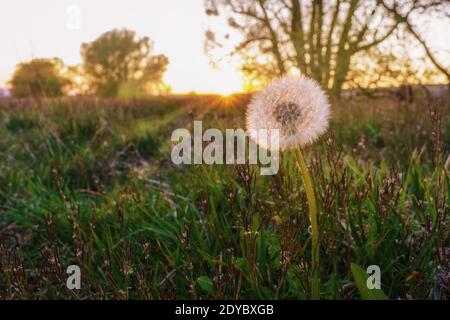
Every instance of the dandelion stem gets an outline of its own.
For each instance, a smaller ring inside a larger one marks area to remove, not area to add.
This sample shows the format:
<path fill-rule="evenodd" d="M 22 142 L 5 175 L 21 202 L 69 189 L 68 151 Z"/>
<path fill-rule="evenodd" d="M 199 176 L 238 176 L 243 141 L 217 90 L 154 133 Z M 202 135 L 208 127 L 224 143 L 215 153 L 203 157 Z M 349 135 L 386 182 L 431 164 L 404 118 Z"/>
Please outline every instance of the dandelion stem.
<path fill-rule="evenodd" d="M 295 153 L 300 170 L 302 175 L 306 193 L 309 208 L 309 212 L 311 227 L 312 248 L 311 263 L 311 295 L 312 299 L 316 300 L 320 299 L 319 267 L 319 241 L 318 218 L 317 208 L 314 190 L 311 177 L 300 149 L 295 149 Z"/>

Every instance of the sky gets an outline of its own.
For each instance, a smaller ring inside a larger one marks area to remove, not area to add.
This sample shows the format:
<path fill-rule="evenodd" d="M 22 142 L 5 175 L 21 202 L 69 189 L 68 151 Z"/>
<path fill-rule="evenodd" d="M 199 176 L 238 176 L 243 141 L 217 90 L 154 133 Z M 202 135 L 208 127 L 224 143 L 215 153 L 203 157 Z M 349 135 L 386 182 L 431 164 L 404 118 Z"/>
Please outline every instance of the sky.
<path fill-rule="evenodd" d="M 241 91 L 243 84 L 242 76 L 236 65 L 224 65 L 218 69 L 211 66 L 204 52 L 204 35 L 207 28 L 207 17 L 204 11 L 204 0 L 53 0 L 16 0 L 2 2 L 0 14 L 0 87 L 4 87 L 11 76 L 17 63 L 39 57 L 61 57 L 67 65 L 81 63 L 80 50 L 81 43 L 95 40 L 100 34 L 115 28 L 128 28 L 136 31 L 138 36 L 147 36 L 154 41 L 154 50 L 156 54 L 162 53 L 168 56 L 170 61 L 164 80 L 171 86 L 174 92 L 181 93 L 195 91 L 203 93 L 221 93 L 225 94 Z"/>
<path fill-rule="evenodd" d="M 60 57 L 69 65 L 81 63 L 80 46 L 83 42 L 91 42 L 103 33 L 115 28 L 128 28 L 136 31 L 139 36 L 147 36 L 154 41 L 154 52 L 164 54 L 169 57 L 170 62 L 164 78 L 165 82 L 170 85 L 175 93 L 183 93 L 195 91 L 201 93 L 217 93 L 226 94 L 241 91 L 243 87 L 243 76 L 238 70 L 238 66 L 225 62 L 217 69 L 212 67 L 204 51 L 204 34 L 212 21 L 205 15 L 204 0 L 33 0 L 3 0 L 0 9 L 0 87 L 4 87 L 11 76 L 17 63 L 35 58 L 43 58 Z M 429 45 L 448 56 L 448 46 L 450 42 L 450 32 L 445 31 L 450 24 L 432 19 L 429 24 L 424 26 L 425 34 L 423 34 Z M 228 34 L 229 30 L 225 22 L 216 22 L 214 29 Z"/>

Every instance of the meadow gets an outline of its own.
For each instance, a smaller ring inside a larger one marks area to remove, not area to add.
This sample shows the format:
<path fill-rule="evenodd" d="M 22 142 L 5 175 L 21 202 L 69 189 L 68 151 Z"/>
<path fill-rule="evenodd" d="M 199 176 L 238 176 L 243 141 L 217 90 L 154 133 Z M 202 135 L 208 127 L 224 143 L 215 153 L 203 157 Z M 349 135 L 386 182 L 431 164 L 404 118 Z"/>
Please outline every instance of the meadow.
<path fill-rule="evenodd" d="M 305 192 L 292 154 L 285 153 L 277 176 L 260 176 L 258 165 L 174 165 L 170 159 L 172 131 L 177 128 L 192 128 L 193 120 L 203 120 L 203 128 L 245 128 L 245 110 L 250 96 L 243 95 L 228 97 L 191 95 L 121 101 L 95 98 L 66 98 L 41 100 L 0 99 L 0 299 L 310 299 L 310 243 L 308 212 Z M 447 99 L 417 96 L 411 103 L 384 94 L 376 99 L 354 96 L 331 101 L 332 118 L 329 132 L 306 151 L 319 206 L 321 299 L 363 299 L 351 266 L 379 265 L 381 272 L 382 291 L 391 299 L 449 299 L 450 270 L 449 212 L 450 200 L 447 156 L 450 150 L 450 118 Z M 74 263 L 82 268 L 82 290 L 68 290 L 66 268 Z"/>

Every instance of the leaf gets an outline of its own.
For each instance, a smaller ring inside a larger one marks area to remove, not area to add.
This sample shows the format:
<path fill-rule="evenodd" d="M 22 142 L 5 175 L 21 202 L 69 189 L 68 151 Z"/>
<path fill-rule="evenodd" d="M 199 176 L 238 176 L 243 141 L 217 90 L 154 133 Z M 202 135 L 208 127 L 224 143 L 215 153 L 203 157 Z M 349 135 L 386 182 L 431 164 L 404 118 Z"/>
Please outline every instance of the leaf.
<path fill-rule="evenodd" d="M 239 257 L 240 258 L 236 258 L 235 265 L 245 276 L 248 276 L 250 273 L 250 267 L 249 263 L 245 258 Z"/>
<path fill-rule="evenodd" d="M 363 300 L 388 300 L 388 298 L 384 292 L 380 289 L 368 289 L 367 284 L 368 275 L 359 265 L 352 263 L 351 265 L 351 269 L 356 285 Z"/>
<path fill-rule="evenodd" d="M 267 248 L 266 236 L 264 231 L 261 231 L 259 234 L 258 256 L 258 260 L 260 268 L 260 272 L 263 274 L 267 273 L 266 272 L 267 262 L 266 252 Z"/>
<path fill-rule="evenodd" d="M 213 293 L 213 283 L 211 279 L 207 276 L 201 276 L 197 278 L 197 282 L 200 287 L 208 293 L 212 295 Z"/>
<path fill-rule="evenodd" d="M 372 213 L 368 221 L 369 225 L 369 227 L 366 244 L 365 243 L 365 247 L 367 254 L 367 255 L 372 262 L 375 256 L 375 252 L 377 244 L 377 234 L 378 236 L 377 227 L 377 222 L 375 217 Z"/>
<path fill-rule="evenodd" d="M 357 165 L 352 159 L 350 156 L 346 156 L 344 159 L 344 160 L 346 164 L 351 170 L 354 173 L 362 180 L 364 181 L 365 177 L 363 173 Z"/>

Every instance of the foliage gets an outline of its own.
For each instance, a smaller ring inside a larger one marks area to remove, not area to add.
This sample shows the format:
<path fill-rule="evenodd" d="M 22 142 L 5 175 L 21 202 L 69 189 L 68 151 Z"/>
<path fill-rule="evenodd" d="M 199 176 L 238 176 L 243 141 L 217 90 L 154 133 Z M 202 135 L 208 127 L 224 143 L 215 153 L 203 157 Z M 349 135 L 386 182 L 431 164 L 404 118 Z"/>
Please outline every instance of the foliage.
<path fill-rule="evenodd" d="M 152 43 L 148 37 L 137 38 L 135 32 L 130 30 L 124 29 L 118 30 L 116 29 L 100 35 L 94 42 L 82 44 L 81 51 L 84 70 L 90 80 L 92 86 L 98 95 L 110 97 L 117 97 L 119 93 L 126 89 L 128 93 L 132 90 L 139 96 L 149 82 L 160 83 L 168 64 L 168 58 L 163 55 L 151 55 L 152 51 Z"/>
<path fill-rule="evenodd" d="M 203 127 L 230 128 L 244 126 L 243 117 L 248 98 L 244 96 L 225 101 L 221 98 L 196 96 L 134 101 L 83 99 L 48 100 L 42 108 L 36 108 L 31 101 L 2 100 L 0 110 L 0 298 L 93 299 L 244 298 L 309 299 L 309 264 L 311 249 L 305 192 L 292 155 L 287 154 L 276 176 L 259 176 L 257 165 L 197 165 L 174 166 L 170 160 L 170 136 L 173 128 L 192 127 L 192 119 L 203 119 Z M 375 100 L 354 97 L 332 103 L 333 118 L 329 134 L 308 152 L 309 167 L 313 174 L 319 208 L 319 223 L 321 231 L 321 290 L 323 299 L 361 299 L 351 268 L 353 262 L 364 268 L 373 264 L 380 265 L 382 289 L 390 299 L 448 299 L 449 223 L 449 176 L 443 162 L 450 150 L 450 118 L 444 101 L 418 100 L 411 104 L 385 97 Z M 73 291 L 66 288 L 66 267 L 72 264 L 80 265 L 82 274 L 82 289 Z"/>
<path fill-rule="evenodd" d="M 361 296 L 365 300 L 388 300 L 382 289 L 368 289 L 367 284 L 368 275 L 365 270 L 356 264 L 351 264 L 351 268 L 354 279 Z"/>
<path fill-rule="evenodd" d="M 63 92 L 63 87 L 68 84 L 68 80 L 63 77 L 61 73 L 63 66 L 63 62 L 57 58 L 52 59 L 36 59 L 18 64 L 10 82 L 12 89 L 13 96 L 18 97 L 24 97 L 28 96 L 39 97 L 54 97 L 61 96 Z"/>
<path fill-rule="evenodd" d="M 242 64 L 242 71 L 257 84 L 281 75 L 300 73 L 311 77 L 338 97 L 344 85 L 348 80 L 354 80 L 349 72 L 355 69 L 354 64 L 365 59 L 367 52 L 390 40 L 397 30 L 403 27 L 426 52 L 426 56 L 438 70 L 450 79 L 447 67 L 439 62 L 411 21 L 418 20 L 431 19 L 432 13 L 447 19 L 445 15 L 449 8 L 448 3 L 434 0 L 422 0 L 408 1 L 400 0 L 388 1 L 376 0 L 364 1 L 352 0 L 348 1 L 338 0 L 331 1 L 265 0 L 206 0 L 206 14 L 224 21 L 230 27 L 227 31 L 210 29 L 206 33 L 206 47 L 212 56 L 238 55 Z M 368 81 L 364 79 L 358 86 L 363 86 Z"/>

